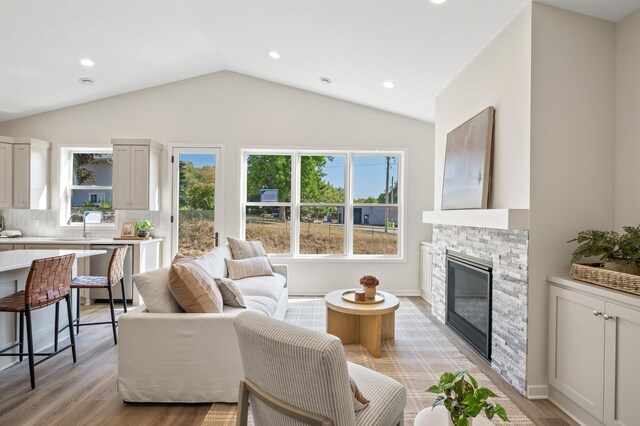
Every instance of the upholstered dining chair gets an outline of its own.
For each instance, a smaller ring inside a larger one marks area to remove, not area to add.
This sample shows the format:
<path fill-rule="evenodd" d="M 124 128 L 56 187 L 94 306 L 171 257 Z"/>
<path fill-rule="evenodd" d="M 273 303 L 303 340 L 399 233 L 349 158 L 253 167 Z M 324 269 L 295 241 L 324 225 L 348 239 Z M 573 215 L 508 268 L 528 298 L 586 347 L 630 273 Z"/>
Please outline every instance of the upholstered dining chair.
<path fill-rule="evenodd" d="M 18 292 L 0 299 L 0 311 L 4 312 L 19 313 L 19 341 L 2 350 L 0 356 L 18 356 L 21 363 L 24 355 L 28 355 L 31 387 L 35 389 L 35 366 L 65 350 L 71 348 L 74 364 L 76 360 L 76 353 L 73 329 L 70 329 L 70 344 L 58 350 L 56 342 L 54 352 L 45 352 L 35 353 L 33 345 L 32 311 L 56 304 L 56 316 L 59 309 L 59 302 L 64 299 L 67 306 L 68 322 L 72 323 L 72 314 L 70 288 L 73 264 L 75 259 L 75 254 L 66 255 L 34 260 L 29 271 L 24 291 Z M 26 319 L 28 352 L 23 354 L 24 336 L 24 325 Z M 17 346 L 19 347 L 19 353 L 5 353 Z M 35 356 L 46 356 L 41 360 L 35 363 Z"/>
<path fill-rule="evenodd" d="M 113 333 L 114 344 L 117 345 L 117 334 L 116 330 L 117 322 L 115 315 L 112 286 L 120 283 L 122 294 L 122 300 L 124 312 L 127 313 L 127 308 L 124 281 L 124 264 L 128 246 L 121 246 L 113 249 L 106 276 L 78 276 L 73 279 L 70 287 L 77 290 L 76 305 L 76 318 L 73 323 L 76 328 L 76 334 L 80 333 L 80 326 L 99 325 L 111 324 Z M 108 291 L 108 297 L 110 308 L 111 321 L 94 322 L 84 323 L 80 322 L 80 289 L 91 289 L 106 288 Z M 58 330 L 58 309 L 56 311 L 55 329 Z M 55 343 L 57 346 L 57 332 Z M 66 326 L 58 331 L 65 330 Z"/>
<path fill-rule="evenodd" d="M 255 426 L 279 425 L 288 426 L 308 425 L 329 426 L 382 426 L 403 425 L 403 413 L 406 403 L 406 391 L 403 385 L 388 377 L 359 365 L 347 362 L 343 346 L 337 337 L 305 329 L 249 311 L 239 314 L 234 321 L 245 377 L 240 384 L 237 426 L 247 425 L 249 402 Z M 349 377 L 354 380 L 364 397 L 371 400 L 366 408 L 355 412 Z"/>

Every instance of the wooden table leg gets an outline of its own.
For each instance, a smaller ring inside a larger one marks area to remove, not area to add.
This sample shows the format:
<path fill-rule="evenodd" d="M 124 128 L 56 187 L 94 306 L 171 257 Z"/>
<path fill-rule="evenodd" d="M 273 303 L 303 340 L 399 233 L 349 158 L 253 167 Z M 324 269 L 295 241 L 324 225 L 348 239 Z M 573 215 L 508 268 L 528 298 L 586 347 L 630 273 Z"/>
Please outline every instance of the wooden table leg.
<path fill-rule="evenodd" d="M 343 344 L 351 344 L 360 342 L 360 317 L 355 315 L 351 315 L 335 311 L 327 307 L 327 312 L 326 329 L 327 333 L 337 336 Z"/>
<path fill-rule="evenodd" d="M 382 331 L 381 335 L 382 339 L 395 339 L 395 311 L 387 314 L 382 315 Z"/>
<path fill-rule="evenodd" d="M 382 315 L 367 315 L 360 318 L 360 343 L 376 358 L 380 358 L 381 354 L 382 323 Z"/>

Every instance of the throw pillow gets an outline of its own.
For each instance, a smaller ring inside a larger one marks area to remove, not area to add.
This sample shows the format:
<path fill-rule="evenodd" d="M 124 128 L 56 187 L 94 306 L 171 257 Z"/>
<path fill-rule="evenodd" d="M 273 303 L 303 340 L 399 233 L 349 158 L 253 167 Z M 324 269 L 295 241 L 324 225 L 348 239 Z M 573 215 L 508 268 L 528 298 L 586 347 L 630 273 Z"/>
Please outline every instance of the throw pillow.
<path fill-rule="evenodd" d="M 273 276 L 273 271 L 266 257 L 262 256 L 239 260 L 225 259 L 228 271 L 228 278 L 235 280 L 256 276 Z"/>
<path fill-rule="evenodd" d="M 185 311 L 191 313 L 217 313 L 223 311 L 223 298 L 217 286 L 206 270 L 192 259 L 177 253 L 173 261 L 169 271 L 169 280 L 168 285 L 169 289 L 176 300 Z"/>
<path fill-rule="evenodd" d="M 246 308 L 243 295 L 241 291 L 237 285 L 233 280 L 226 278 L 214 278 L 217 285 L 222 295 L 224 304 L 233 307 Z"/>
<path fill-rule="evenodd" d="M 228 243 L 231 249 L 233 259 L 237 260 L 250 258 L 264 256 L 268 258 L 267 253 L 261 241 L 247 241 L 230 237 L 227 237 Z M 270 260 L 269 263 L 272 267 Z"/>
<path fill-rule="evenodd" d="M 353 401 L 354 411 L 359 411 L 367 407 L 370 401 L 365 398 L 360 391 L 357 386 L 354 380 L 350 376 L 350 388 L 352 393 Z"/>
<path fill-rule="evenodd" d="M 142 274 L 133 275 L 133 281 L 144 302 L 148 312 L 153 313 L 176 313 L 183 312 L 183 310 L 172 295 L 168 287 L 168 279 L 169 267 L 146 272 Z"/>

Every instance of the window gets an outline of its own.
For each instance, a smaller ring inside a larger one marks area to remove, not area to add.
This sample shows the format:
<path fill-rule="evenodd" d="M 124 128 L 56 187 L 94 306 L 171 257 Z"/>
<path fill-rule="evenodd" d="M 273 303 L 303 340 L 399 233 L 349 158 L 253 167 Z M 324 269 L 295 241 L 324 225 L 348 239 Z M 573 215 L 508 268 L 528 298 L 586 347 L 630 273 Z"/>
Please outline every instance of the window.
<path fill-rule="evenodd" d="M 269 253 L 309 257 L 314 256 L 356 258 L 369 256 L 399 258 L 402 254 L 401 246 L 402 188 L 401 181 L 402 153 L 292 151 L 288 152 L 246 151 L 243 156 L 246 175 L 243 200 L 244 232 L 247 240 L 261 240 Z"/>
<path fill-rule="evenodd" d="M 62 164 L 66 170 L 61 173 L 64 184 L 65 195 L 62 200 L 66 207 L 60 210 L 65 214 L 61 219 L 61 223 L 66 224 L 68 219 L 71 218 L 71 224 L 82 223 L 83 215 L 87 224 L 98 225 L 115 226 L 115 213 L 112 207 L 112 179 L 113 163 L 111 150 L 103 149 L 63 149 L 62 153 L 63 159 Z"/>

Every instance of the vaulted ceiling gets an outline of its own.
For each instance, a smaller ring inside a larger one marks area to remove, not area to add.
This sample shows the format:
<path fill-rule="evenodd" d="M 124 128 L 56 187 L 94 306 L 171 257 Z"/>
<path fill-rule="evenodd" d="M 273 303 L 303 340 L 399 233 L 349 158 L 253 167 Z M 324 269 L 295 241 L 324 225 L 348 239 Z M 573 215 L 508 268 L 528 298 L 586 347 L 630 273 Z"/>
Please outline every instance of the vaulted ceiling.
<path fill-rule="evenodd" d="M 528 4 L 530 0 L 451 0 L 438 6 L 429 0 L 156 0 L 54 0 L 2 0 L 0 7 L 0 122 L 16 118 L 222 70 L 230 70 L 428 121 L 434 121 L 435 96 Z M 602 14 L 603 18 L 614 20 L 627 13 L 638 0 L 548 0 L 547 2 L 583 8 L 582 13 Z M 78 80 L 84 76 L 96 81 L 92 86 L 81 85 Z M 78 62 L 85 57 L 94 60 L 95 66 L 85 67 Z M 267 53 L 272 50 L 279 52 L 280 59 L 272 59 Z M 333 82 L 328 86 L 320 82 L 320 77 L 328 77 Z M 382 86 L 387 80 L 395 84 L 391 90 Z"/>

